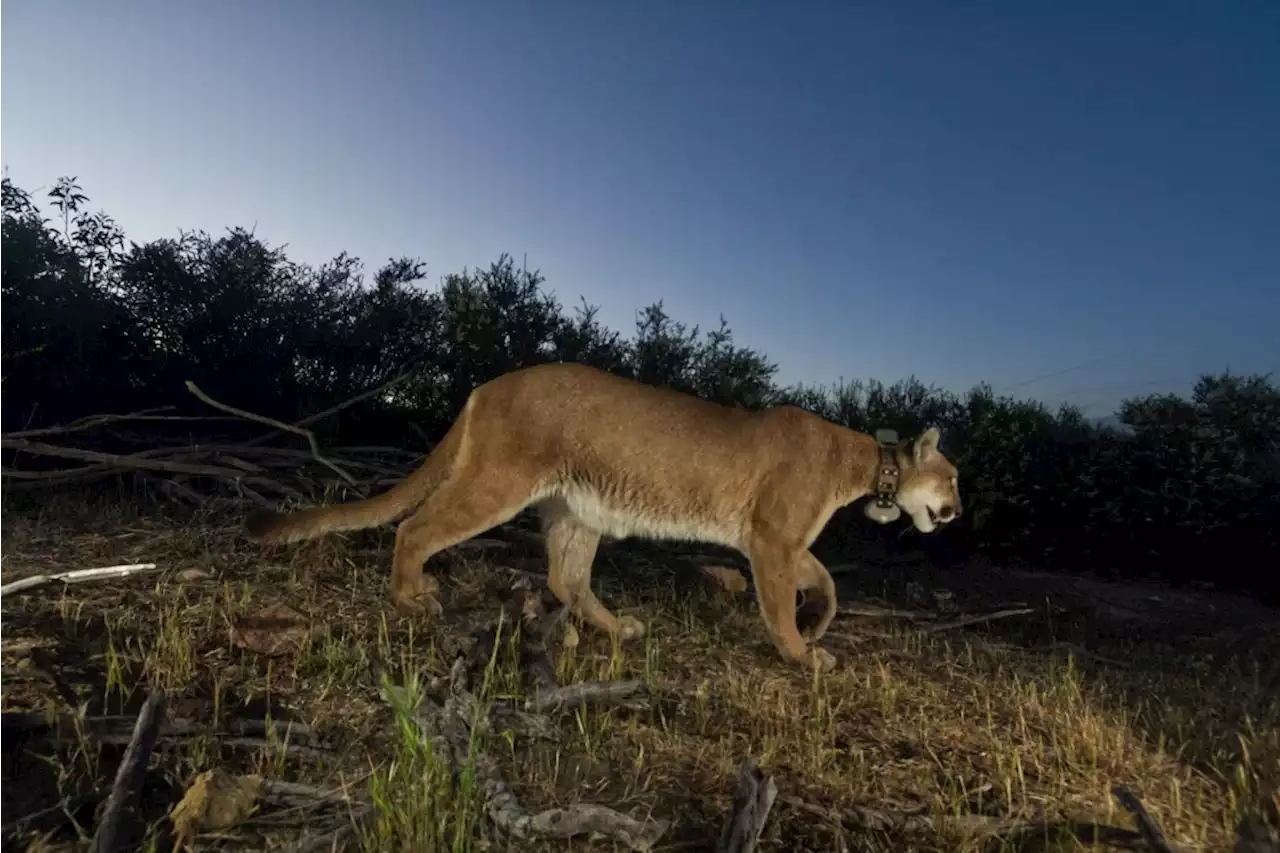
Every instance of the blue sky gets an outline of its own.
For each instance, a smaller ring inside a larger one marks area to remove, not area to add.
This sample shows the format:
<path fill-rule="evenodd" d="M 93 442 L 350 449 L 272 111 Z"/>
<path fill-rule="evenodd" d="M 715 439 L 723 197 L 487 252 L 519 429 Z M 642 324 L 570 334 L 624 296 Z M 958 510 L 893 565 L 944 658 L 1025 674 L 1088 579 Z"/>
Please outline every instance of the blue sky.
<path fill-rule="evenodd" d="M 1280 2 L 1039 2 L 766 3 L 761 0 L 481 0 L 399 3 L 5 0 L 3 22 L 0 157 L 14 182 L 33 191 L 68 173 L 137 240 L 244 224 L 301 260 L 321 262 L 345 248 L 375 267 L 389 256 L 420 255 L 436 278 L 510 252 L 542 270 L 562 303 L 596 302 L 606 323 L 630 333 L 638 308 L 661 297 L 676 318 L 713 327 L 723 313 L 741 342 L 767 351 L 787 381 L 909 376 L 959 390 L 986 379 L 998 390 L 1078 403 L 1101 415 L 1126 394 L 1185 389 L 1200 371 L 1269 371 L 1280 362 Z"/>

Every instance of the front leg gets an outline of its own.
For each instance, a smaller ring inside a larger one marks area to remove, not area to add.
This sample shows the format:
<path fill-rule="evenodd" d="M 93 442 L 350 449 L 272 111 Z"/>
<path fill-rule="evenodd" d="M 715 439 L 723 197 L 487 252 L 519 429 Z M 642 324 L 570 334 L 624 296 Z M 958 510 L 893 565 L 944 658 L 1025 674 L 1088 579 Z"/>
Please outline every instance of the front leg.
<path fill-rule="evenodd" d="M 807 647 L 804 639 L 797 628 L 795 601 L 800 577 L 812 575 L 812 570 L 804 568 L 806 550 L 793 548 L 758 537 L 749 548 L 749 558 L 761 613 L 774 644 L 785 659 L 792 663 L 807 666 L 817 665 L 824 672 L 834 668 L 835 659 L 830 653 L 818 646 Z"/>
<path fill-rule="evenodd" d="M 809 642 L 816 642 L 825 634 L 837 612 L 838 602 L 834 580 L 824 565 L 806 549 L 800 560 L 799 567 L 798 589 L 807 593 L 803 611 L 809 611 L 808 590 L 818 590 L 822 599 L 814 604 L 822 604 L 824 608 L 815 624 L 807 624 L 801 631 L 802 637 Z"/>
<path fill-rule="evenodd" d="M 564 605 L 594 628 L 623 642 L 642 637 L 645 632 L 645 625 L 633 616 L 616 616 L 600 601 L 591 589 L 591 568 L 602 534 L 576 521 L 561 501 L 547 501 L 540 508 L 548 566 L 548 585 L 552 592 Z"/>

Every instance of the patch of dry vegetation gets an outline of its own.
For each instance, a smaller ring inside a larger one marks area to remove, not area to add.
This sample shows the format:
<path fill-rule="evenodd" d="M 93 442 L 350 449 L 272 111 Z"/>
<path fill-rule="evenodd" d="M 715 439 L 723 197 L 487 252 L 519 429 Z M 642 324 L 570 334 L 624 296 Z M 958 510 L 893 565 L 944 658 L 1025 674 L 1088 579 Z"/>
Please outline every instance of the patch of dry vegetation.
<path fill-rule="evenodd" d="M 648 709 L 577 708 L 555 719 L 554 740 L 515 738 L 496 730 L 475 738 L 529 811 L 592 801 L 635 817 L 672 820 L 655 850 L 708 849 L 721 829 L 741 762 L 755 757 L 780 789 L 760 849 L 897 851 L 1084 850 L 1082 823 L 1132 826 L 1109 792 L 1118 783 L 1137 791 L 1172 843 L 1188 849 L 1226 850 L 1243 813 L 1276 810 L 1280 780 L 1280 704 L 1275 623 L 1240 626 L 1231 635 L 1207 634 L 1183 650 L 1133 636 L 1083 636 L 1041 612 L 1001 636 L 995 624 L 935 633 L 884 620 L 838 619 L 824 643 L 841 661 L 835 672 L 822 677 L 783 666 L 767 640 L 752 597 L 713 588 L 699 573 L 645 565 L 642 549 L 624 543 L 603 552 L 597 571 L 606 601 L 649 625 L 645 640 L 619 648 L 585 628 L 576 647 L 552 648 L 560 683 L 625 678 L 648 682 Z M 147 560 L 162 564 L 159 574 L 5 596 L 3 607 L 5 750 L 4 820 L 68 801 L 14 835 L 31 849 L 70 843 L 93 822 L 92 795 L 108 786 L 121 747 L 85 719 L 135 712 L 151 689 L 168 690 L 170 718 L 189 730 L 162 738 L 142 801 L 148 845 L 169 850 L 172 826 L 166 814 L 199 775 L 211 769 L 342 792 L 373 805 L 351 840 L 361 850 L 480 850 L 492 844 L 475 775 L 453 776 L 401 712 L 384 702 L 382 677 L 417 690 L 447 676 L 462 637 L 493 621 L 519 570 L 536 571 L 540 562 L 521 536 L 485 553 L 462 546 L 437 560 L 447 613 L 443 624 L 396 618 L 386 602 L 390 533 L 381 531 L 276 549 L 247 546 L 229 523 L 167 521 L 87 506 L 55 517 L 5 516 L 4 581 L 51 570 Z M 235 826 L 197 838 L 198 846 L 246 849 L 294 844 L 315 816 L 304 808 L 262 808 Z M 529 678 L 500 642 L 477 694 L 484 704 L 530 694 Z M 18 711 L 73 715 L 72 701 L 87 707 L 54 741 L 19 736 Z M 287 635 L 276 655 L 254 652 L 253 629 Z M 574 839 L 524 849 L 611 849 L 611 843 Z M 252 621 L 272 605 L 278 621 Z M 250 732 L 244 720 L 270 723 Z"/>

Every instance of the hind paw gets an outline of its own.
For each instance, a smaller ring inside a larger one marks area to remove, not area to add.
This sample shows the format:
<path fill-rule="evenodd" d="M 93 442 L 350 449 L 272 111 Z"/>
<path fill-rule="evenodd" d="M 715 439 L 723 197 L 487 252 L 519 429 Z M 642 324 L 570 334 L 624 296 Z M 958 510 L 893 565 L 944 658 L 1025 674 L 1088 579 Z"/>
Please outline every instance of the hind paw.
<path fill-rule="evenodd" d="M 644 623 L 635 617 L 628 615 L 623 615 L 618 618 L 618 639 L 623 642 L 643 637 L 646 631 Z"/>
<path fill-rule="evenodd" d="M 837 661 L 835 657 L 828 651 L 818 646 L 811 646 L 809 652 L 810 661 L 811 665 L 816 665 L 819 671 L 825 673 L 829 672 L 835 668 Z"/>
<path fill-rule="evenodd" d="M 427 616 L 436 620 L 443 616 L 443 608 L 438 599 L 439 585 L 434 578 L 425 578 L 408 589 L 392 590 L 392 600 L 396 612 L 402 616 Z"/>

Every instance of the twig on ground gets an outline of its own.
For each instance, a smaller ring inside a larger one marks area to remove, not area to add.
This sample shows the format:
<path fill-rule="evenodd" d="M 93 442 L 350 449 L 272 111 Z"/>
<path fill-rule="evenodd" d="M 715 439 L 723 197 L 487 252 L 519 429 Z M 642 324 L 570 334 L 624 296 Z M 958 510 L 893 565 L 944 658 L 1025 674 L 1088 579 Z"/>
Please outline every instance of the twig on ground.
<path fill-rule="evenodd" d="M 233 737 L 219 740 L 218 744 L 224 747 L 257 750 L 265 750 L 276 749 L 290 757 L 304 759 L 312 761 L 329 760 L 333 758 L 333 753 L 323 748 L 281 741 L 275 742 L 260 738 L 242 737 Z"/>
<path fill-rule="evenodd" d="M 1025 652 L 1042 652 L 1067 651 L 1074 657 L 1087 659 L 1119 669 L 1132 669 L 1133 665 L 1129 662 L 1101 655 L 1077 644 L 1064 641 L 1057 641 L 1046 645 L 1026 647 Z"/>
<path fill-rule="evenodd" d="M 919 812 L 902 812 L 856 807 L 829 808 L 789 795 L 781 795 L 779 801 L 798 810 L 830 822 L 843 829 L 853 827 L 865 831 L 894 831 L 908 833 L 932 830 L 932 822 L 928 816 Z"/>
<path fill-rule="evenodd" d="M 36 575 L 20 579 L 0 586 L 0 596 L 11 593 L 29 590 L 56 581 L 60 581 L 66 584 L 72 584 L 108 578 L 125 577 L 135 574 L 155 570 L 158 564 L 153 563 L 139 563 L 87 569 L 72 570 L 60 573 Z"/>
<path fill-rule="evenodd" d="M 1124 785 L 1116 785 L 1112 787 L 1111 792 L 1121 806 L 1133 815 L 1138 830 L 1153 853 L 1174 853 L 1173 849 L 1165 838 L 1158 824 L 1147 811 L 1138 796 Z"/>
<path fill-rule="evenodd" d="M 528 698 L 524 704 L 525 710 L 536 713 L 555 713 L 574 710 L 581 705 L 621 707 L 633 710 L 641 710 L 649 707 L 646 682 L 639 680 L 583 682 L 541 691 Z"/>
<path fill-rule="evenodd" d="M 217 746 L 235 749 L 280 750 L 292 758 L 311 760 L 331 759 L 334 753 L 317 739 L 310 728 L 299 722 L 233 719 L 224 728 L 218 729 L 187 719 L 175 718 L 163 720 L 155 735 L 156 740 L 170 742 L 203 735 L 213 737 Z M 30 712 L 5 712 L 2 718 L 4 729 L 38 737 L 55 734 L 60 737 L 73 737 L 82 732 L 97 743 L 111 745 L 128 744 L 132 738 L 132 719 L 123 715 L 81 716 L 66 713 L 52 718 L 45 714 Z M 75 698 L 73 693 L 67 701 Z"/>
<path fill-rule="evenodd" d="M 29 813 L 0 826 L 0 838 L 4 839 L 7 844 L 10 840 L 10 836 L 32 824 L 36 824 L 48 817 L 66 810 L 76 801 L 69 797 L 64 797 L 57 802 L 45 808 Z"/>
<path fill-rule="evenodd" d="M 340 803 L 350 804 L 359 807 L 367 805 L 362 799 L 353 799 L 350 793 L 354 783 L 344 784 L 338 787 L 328 786 L 324 787 L 281 780 L 264 779 L 262 783 L 261 794 L 265 801 L 281 808 L 281 812 L 273 814 L 273 818 L 283 817 L 282 813 Z M 365 774 L 355 781 L 363 781 L 370 774 Z"/>
<path fill-rule="evenodd" d="M 153 485 L 167 497 L 191 507 L 199 507 L 205 503 L 204 497 L 176 480 L 172 480 L 149 474 L 142 474 L 143 480 Z"/>
<path fill-rule="evenodd" d="M 30 649 L 29 656 L 34 667 L 45 674 L 53 684 L 56 691 L 71 711 L 79 713 L 83 702 L 72 686 L 63 676 L 60 665 L 50 650 L 44 647 L 37 646 Z"/>
<path fill-rule="evenodd" d="M 985 623 L 1002 619 L 1031 614 L 1035 612 L 1035 608 L 1016 608 L 995 611 L 991 613 L 970 615 L 953 620 L 920 627 L 927 633 L 936 633 L 972 625 Z"/>
<path fill-rule="evenodd" d="M 521 642 L 520 659 L 522 666 L 528 674 L 536 692 L 552 691 L 559 688 L 556 668 L 549 649 L 555 631 L 560 628 L 573 629 L 565 621 L 572 608 L 564 605 L 554 614 L 538 613 L 541 604 L 537 593 L 530 588 L 526 595 L 525 606 L 521 614 L 524 618 L 520 638 Z M 536 602 L 539 607 L 531 607 Z"/>
<path fill-rule="evenodd" d="M 248 412 L 213 399 L 196 386 L 194 382 L 187 380 L 185 384 L 189 392 L 208 405 L 231 414 L 301 436 L 308 441 L 314 460 L 330 469 L 363 496 L 365 492 L 351 474 L 322 455 L 317 441 L 313 432 L 302 427 L 285 423 L 272 418 Z"/>
<path fill-rule="evenodd" d="M 716 853 L 752 853 L 755 849 L 778 793 L 776 783 L 771 776 L 760 769 L 754 760 L 748 760 L 741 765 L 733 800 L 733 807 L 724 824 L 716 848 Z"/>
<path fill-rule="evenodd" d="M 892 619 L 899 619 L 911 622 L 926 633 L 934 633 L 1007 618 L 1034 613 L 1036 609 L 1025 607 L 1011 607 L 984 614 L 974 614 L 947 621 L 936 621 L 943 615 L 935 611 L 907 610 L 888 608 L 862 603 L 841 605 L 837 610 L 837 616 Z"/>
<path fill-rule="evenodd" d="M 932 611 L 909 610 L 889 608 L 863 603 L 851 603 L 837 607 L 837 616 L 848 617 L 880 618 L 901 619 L 914 621 L 936 619 L 940 615 Z"/>
<path fill-rule="evenodd" d="M 999 839 L 1019 850 L 1024 841 L 1041 840 L 1047 837 L 1070 837 L 1087 844 L 1106 844 L 1133 849 L 1144 842 L 1143 836 L 1134 830 L 1085 821 L 1011 820 L 979 814 L 932 816 L 925 810 L 903 811 L 876 809 L 862 806 L 824 807 L 794 796 L 782 795 L 778 800 L 791 807 L 830 822 L 841 828 L 909 835 L 931 835 L 937 832 L 939 824 L 946 824 L 984 836 Z"/>
<path fill-rule="evenodd" d="M 166 696 L 162 690 L 148 696 L 138 716 L 132 736 L 120 764 L 90 847 L 91 853 L 113 853 L 119 846 L 123 819 L 140 791 L 145 779 L 149 760 L 164 720 Z"/>
<path fill-rule="evenodd" d="M 1244 815 L 1237 825 L 1236 841 L 1231 853 L 1280 853 L 1280 831 L 1270 828 L 1260 814 L 1256 812 Z"/>
<path fill-rule="evenodd" d="M 512 543 L 500 539 L 483 537 L 475 537 L 458 543 L 452 547 L 459 550 L 511 549 Z"/>

